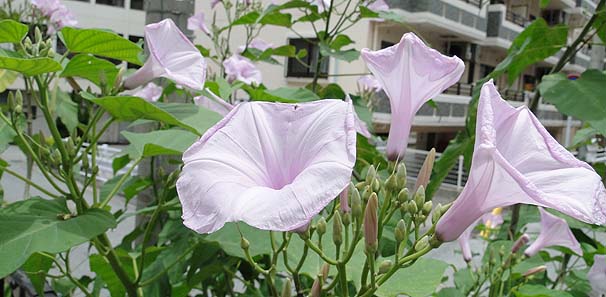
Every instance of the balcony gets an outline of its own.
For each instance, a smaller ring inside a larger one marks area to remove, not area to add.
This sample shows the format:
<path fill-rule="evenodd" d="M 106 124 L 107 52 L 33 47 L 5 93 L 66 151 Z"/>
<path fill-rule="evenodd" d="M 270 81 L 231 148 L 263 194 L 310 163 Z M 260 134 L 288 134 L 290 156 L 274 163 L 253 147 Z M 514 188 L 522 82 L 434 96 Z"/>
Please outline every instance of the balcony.
<path fill-rule="evenodd" d="M 527 26 L 525 25 L 530 21 L 524 16 L 520 15 L 508 10 L 505 15 L 506 16 L 505 19 L 519 26 L 523 27 Z"/>

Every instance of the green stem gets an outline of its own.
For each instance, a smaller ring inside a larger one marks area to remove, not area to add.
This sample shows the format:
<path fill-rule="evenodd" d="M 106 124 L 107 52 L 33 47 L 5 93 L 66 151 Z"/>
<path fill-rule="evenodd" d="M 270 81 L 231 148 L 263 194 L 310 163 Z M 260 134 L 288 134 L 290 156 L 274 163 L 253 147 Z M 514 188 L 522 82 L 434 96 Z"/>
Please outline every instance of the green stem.
<path fill-rule="evenodd" d="M 14 176 L 27 184 L 32 186 L 43 193 L 51 197 L 56 199 L 60 197 L 59 196 L 55 194 L 49 192 L 45 189 L 32 181 L 23 176 L 16 172 L 6 167 L 1 170 L 3 171 Z"/>
<path fill-rule="evenodd" d="M 131 174 L 134 169 L 143 159 L 143 157 L 138 157 L 133 164 L 126 173 L 122 176 L 118 182 L 110 192 L 107 197 L 103 200 L 99 206 L 99 208 L 102 208 L 106 206 L 114 196 L 118 193 L 122 186 L 126 181 L 127 179 L 131 177 Z"/>
<path fill-rule="evenodd" d="M 331 265 L 337 265 L 337 261 L 334 260 L 325 255 L 323 251 L 309 239 L 305 239 L 305 241 L 306 245 L 320 256 L 320 258 L 326 262 Z"/>
<path fill-rule="evenodd" d="M 338 273 L 339 277 L 339 282 L 341 286 L 341 296 L 349 296 L 349 294 L 347 280 L 346 268 L 344 263 L 339 263 L 337 266 Z"/>
<path fill-rule="evenodd" d="M 98 236 L 96 241 L 93 241 L 96 247 L 104 256 L 108 261 L 114 272 L 126 290 L 128 295 L 132 297 L 137 296 L 137 291 L 136 287 L 130 278 L 127 274 L 122 265 L 106 234 L 104 232 L 102 235 Z"/>
<path fill-rule="evenodd" d="M 163 270 L 147 279 L 139 282 L 139 287 L 144 287 L 149 285 L 153 283 L 159 278 L 163 275 L 167 273 L 172 267 L 180 262 L 199 245 L 196 243 L 188 248 L 185 252 L 175 259 L 175 261 L 170 264 L 163 269 Z"/>

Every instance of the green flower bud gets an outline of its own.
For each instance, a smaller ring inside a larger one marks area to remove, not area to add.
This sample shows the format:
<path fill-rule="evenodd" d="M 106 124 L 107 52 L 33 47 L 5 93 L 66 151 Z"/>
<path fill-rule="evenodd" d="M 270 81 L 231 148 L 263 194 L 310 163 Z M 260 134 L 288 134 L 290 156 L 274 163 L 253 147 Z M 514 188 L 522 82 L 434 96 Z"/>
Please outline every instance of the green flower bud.
<path fill-rule="evenodd" d="M 407 173 L 405 164 L 403 162 L 398 165 L 396 173 L 397 184 L 399 188 L 402 188 L 406 186 L 407 180 Z"/>
<path fill-rule="evenodd" d="M 411 214 L 416 214 L 418 212 L 418 208 L 416 203 L 413 201 L 409 201 L 408 204 L 408 212 Z"/>
<path fill-rule="evenodd" d="M 38 26 L 37 25 L 34 29 L 35 42 L 38 43 L 42 42 L 42 34 Z"/>
<path fill-rule="evenodd" d="M 389 176 L 385 183 L 385 186 L 387 190 L 393 192 L 397 191 L 398 187 L 397 179 L 395 174 L 393 174 Z"/>
<path fill-rule="evenodd" d="M 23 96 L 21 90 L 18 89 L 15 93 L 15 105 L 18 106 L 22 106 L 23 104 Z"/>
<path fill-rule="evenodd" d="M 250 245 L 249 241 L 246 238 L 242 237 L 241 236 L 241 240 L 240 245 L 243 250 L 248 250 Z"/>
<path fill-rule="evenodd" d="M 326 221 L 324 217 L 321 217 L 318 221 L 316 227 L 316 229 L 320 237 L 326 233 Z"/>
<path fill-rule="evenodd" d="M 15 104 L 16 104 L 15 101 L 14 94 L 13 92 L 9 92 L 7 97 L 7 101 L 8 105 L 10 111 L 14 110 Z"/>
<path fill-rule="evenodd" d="M 378 192 L 381 188 L 381 183 L 379 179 L 375 178 L 372 182 L 372 188 L 374 192 Z"/>
<path fill-rule="evenodd" d="M 378 198 L 376 193 L 372 193 L 368 201 L 365 212 L 364 221 L 364 228 L 365 246 L 367 253 L 372 254 L 377 251 L 378 245 L 378 241 L 377 237 L 378 233 L 378 221 L 377 216 L 378 202 Z"/>
<path fill-rule="evenodd" d="M 347 213 L 343 213 L 342 217 L 343 225 L 345 226 L 349 226 L 351 223 L 351 213 L 349 212 L 345 212 Z"/>
<path fill-rule="evenodd" d="M 414 200 L 417 205 L 417 207 L 418 209 L 422 209 L 425 202 L 425 191 L 423 186 L 420 186 L 417 190 L 414 197 Z"/>
<path fill-rule="evenodd" d="M 358 189 L 353 189 L 351 193 L 351 202 L 352 216 L 359 221 L 361 221 L 362 217 L 362 200 L 359 192 Z"/>
<path fill-rule="evenodd" d="M 394 233 L 396 241 L 398 244 L 406 240 L 407 236 L 407 229 L 405 221 L 402 219 L 400 219 L 395 228 Z"/>
<path fill-rule="evenodd" d="M 24 47 L 27 51 L 31 51 L 33 45 L 31 40 L 28 35 L 24 40 L 23 43 Z"/>
<path fill-rule="evenodd" d="M 44 47 L 40 50 L 39 56 L 44 57 L 46 57 L 48 53 L 49 49 L 50 48 Z"/>
<path fill-rule="evenodd" d="M 442 208 L 442 206 L 439 202 L 436 206 L 432 215 L 432 223 L 435 224 L 438 222 L 442 214 L 441 212 Z"/>
<path fill-rule="evenodd" d="M 452 205 L 453 204 L 452 202 L 447 204 L 443 206 L 442 205 L 441 211 L 440 209 L 441 214 L 445 214 L 449 209 Z"/>
<path fill-rule="evenodd" d="M 361 194 L 362 198 L 365 204 L 367 202 L 372 192 L 371 188 L 367 184 Z"/>
<path fill-rule="evenodd" d="M 86 155 L 82 157 L 82 161 L 81 163 L 82 169 L 86 171 L 89 167 L 89 160 L 87 155 Z"/>
<path fill-rule="evenodd" d="M 410 196 L 409 194 L 409 190 L 406 188 L 405 188 L 401 190 L 398 195 L 398 202 L 402 203 L 402 204 L 408 201 Z"/>
<path fill-rule="evenodd" d="M 50 49 L 51 47 L 52 49 L 52 41 L 50 38 L 46 40 L 45 43 L 45 47 Z"/>
<path fill-rule="evenodd" d="M 423 236 L 415 245 L 414 247 L 415 251 L 420 251 L 429 246 L 429 239 L 427 236 Z"/>
<path fill-rule="evenodd" d="M 542 266 L 539 266 L 532 268 L 528 270 L 524 273 L 523 274 L 524 277 L 528 277 L 532 275 L 544 272 L 546 270 L 546 266 L 544 265 L 540 265 Z"/>
<path fill-rule="evenodd" d="M 424 203 L 422 209 L 423 214 L 427 216 L 431 211 L 433 207 L 433 205 L 432 201 L 428 201 Z"/>
<path fill-rule="evenodd" d="M 55 53 L 54 49 L 50 48 L 48 51 L 47 56 L 49 58 L 54 58 L 54 57 L 56 53 Z"/>
<path fill-rule="evenodd" d="M 93 167 L 92 175 L 93 173 L 94 175 L 98 174 L 99 170 L 99 168 L 100 167 L 97 166 Z"/>
<path fill-rule="evenodd" d="M 366 182 L 362 181 L 364 182 L 359 182 L 356 184 L 355 185 L 356 188 L 361 191 L 362 190 L 365 188 L 366 184 Z"/>
<path fill-rule="evenodd" d="M 343 228 L 341 217 L 339 213 L 340 212 L 335 212 L 333 218 L 333 241 L 337 247 L 343 242 L 342 232 Z"/>
<path fill-rule="evenodd" d="M 126 71 L 126 68 L 124 67 L 120 67 L 120 69 L 118 73 L 114 82 L 114 89 L 119 89 L 122 85 L 122 80 L 124 75 Z"/>
<path fill-rule="evenodd" d="M 393 266 L 393 262 L 390 260 L 384 260 L 379 266 L 379 268 L 378 273 L 381 274 L 387 273 L 392 267 Z"/>
<path fill-rule="evenodd" d="M 55 165 L 56 166 L 60 164 L 61 162 L 61 156 L 60 152 L 56 149 L 51 153 L 50 158 L 51 164 Z"/>
<path fill-rule="evenodd" d="M 66 149 L 68 154 L 71 155 L 75 152 L 75 145 L 72 138 L 67 138 L 67 140 L 65 144 Z"/>
<path fill-rule="evenodd" d="M 283 284 L 282 290 L 281 293 L 281 297 L 291 297 L 292 295 L 291 281 L 290 279 L 286 279 Z"/>
<path fill-rule="evenodd" d="M 377 174 L 374 165 L 371 165 L 368 170 L 366 175 L 366 179 L 365 180 L 368 185 L 371 185 L 373 181 L 376 178 Z"/>

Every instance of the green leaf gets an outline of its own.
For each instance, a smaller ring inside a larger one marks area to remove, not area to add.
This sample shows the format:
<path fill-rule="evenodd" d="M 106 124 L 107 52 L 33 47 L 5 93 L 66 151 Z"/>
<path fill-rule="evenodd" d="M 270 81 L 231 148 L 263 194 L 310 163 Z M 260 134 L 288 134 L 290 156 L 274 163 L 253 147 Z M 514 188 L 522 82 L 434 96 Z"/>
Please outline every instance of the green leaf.
<path fill-rule="evenodd" d="M 26 35 L 29 29 L 27 25 L 18 22 L 10 19 L 0 21 L 0 43 L 20 43 L 21 41 Z"/>
<path fill-rule="evenodd" d="M 335 50 L 330 47 L 324 43 L 320 43 L 320 47 L 321 53 L 324 56 L 331 56 L 337 59 L 342 60 L 349 62 L 351 62 L 358 59 L 360 55 L 360 52 L 354 49 L 344 50 Z"/>
<path fill-rule="evenodd" d="M 253 101 L 268 101 L 273 102 L 294 103 L 311 101 L 320 99 L 316 94 L 309 90 L 305 88 L 296 88 L 284 87 L 272 90 L 267 90 L 263 88 L 253 88 L 249 86 L 243 86 L 243 89 L 247 91 Z"/>
<path fill-rule="evenodd" d="M 398 296 L 402 293 L 412 297 L 425 297 L 433 293 L 440 284 L 445 270 L 449 264 L 438 260 L 426 258 L 419 258 L 412 266 L 405 268 L 399 270 L 377 290 L 376 295 L 381 297 L 392 296 Z"/>
<path fill-rule="evenodd" d="M 211 127 L 221 119 L 221 116 L 209 110 L 191 104 L 150 102 L 138 97 L 130 96 L 112 96 L 97 98 L 87 93 L 82 93 L 82 97 L 100 106 L 107 111 L 113 116 L 119 120 L 128 121 L 133 121 L 141 119 L 153 120 L 180 127 L 199 135 L 203 134 L 207 129 Z"/>
<path fill-rule="evenodd" d="M 130 159 L 128 154 L 125 154 L 118 157 L 115 157 L 112 162 L 112 166 L 113 174 L 115 175 L 116 173 L 130 163 Z"/>
<path fill-rule="evenodd" d="M 175 129 L 171 129 L 167 130 L 162 130 L 143 133 L 135 133 L 126 131 L 120 132 L 130 143 L 129 147 L 126 150 L 132 159 L 136 159 L 142 157 L 148 157 L 162 155 L 180 155 L 199 138 L 198 136 L 188 131 Z"/>
<path fill-rule="evenodd" d="M 104 57 L 126 61 L 138 65 L 143 65 L 139 59 L 138 56 L 142 49 L 136 44 L 114 33 L 102 30 L 94 29 L 82 29 L 66 27 L 61 30 L 60 35 L 68 50 L 75 53 L 86 53 Z"/>
<path fill-rule="evenodd" d="M 442 289 L 437 293 L 436 297 L 463 297 L 467 296 L 455 288 L 451 288 L 453 287 L 449 288 L 446 288 Z"/>
<path fill-rule="evenodd" d="M 39 296 L 44 296 L 44 287 L 46 278 L 46 274 L 52 266 L 54 260 L 50 258 L 39 253 L 33 253 L 28 259 L 21 268 L 27 275 Z"/>
<path fill-rule="evenodd" d="M 63 200 L 45 200 L 38 197 L 34 197 L 27 200 L 16 202 L 3 209 L 0 209 L 0 235 L 0 260 L 0 277 L 4 277 L 18 268 L 35 252 L 58 253 L 85 242 L 111 228 L 116 225 L 114 217 L 106 211 L 98 209 L 91 209 L 84 213 L 64 220 L 63 216 L 71 213 Z"/>
<path fill-rule="evenodd" d="M 475 279 L 474 272 L 468 268 L 463 268 L 465 269 L 460 269 L 455 272 L 454 275 L 454 282 L 456 287 L 459 291 L 464 293 L 464 295 L 467 295 L 473 286 L 475 282 L 474 277 Z"/>
<path fill-rule="evenodd" d="M 330 48 L 334 50 L 339 50 L 343 47 L 354 43 L 354 42 L 349 36 L 342 34 L 338 34 L 330 44 Z"/>
<path fill-rule="evenodd" d="M 92 271 L 105 282 L 112 297 L 116 297 L 125 296 L 126 291 L 120 280 L 117 276 L 111 265 L 109 263 L 105 258 L 98 254 L 89 255 L 89 264 Z M 122 268 L 127 272 L 128 275 L 132 280 L 134 275 L 133 264 L 133 259 L 129 256 L 127 252 L 121 249 L 116 249 Z"/>
<path fill-rule="evenodd" d="M 78 115 L 78 105 L 72 101 L 70 94 L 62 91 L 56 88 L 53 94 L 53 105 L 54 111 L 61 120 L 62 123 L 68 128 L 70 133 L 74 131 L 79 124 Z"/>
<path fill-rule="evenodd" d="M 359 172 L 365 167 L 371 165 L 375 165 L 375 167 L 383 168 L 387 168 L 387 161 L 382 153 L 377 150 L 375 146 L 370 144 L 367 138 L 363 137 L 357 137 L 357 149 L 356 147 L 357 154 L 357 158 L 355 166 L 356 171 Z"/>
<path fill-rule="evenodd" d="M 564 291 L 555 290 L 549 289 L 542 285 L 526 284 L 517 290 L 513 292 L 516 297 L 574 297 L 568 293 Z"/>
<path fill-rule="evenodd" d="M 4 152 L 9 146 L 10 144 L 13 140 L 16 135 L 17 135 L 15 131 L 3 121 L 0 121 L 0 153 Z"/>
<path fill-rule="evenodd" d="M 569 149 L 573 149 L 583 145 L 587 143 L 592 138 L 599 133 L 597 130 L 591 127 L 587 127 L 576 131 L 576 132 L 572 140 L 572 143 Z"/>
<path fill-rule="evenodd" d="M 243 223 L 239 223 L 238 226 L 234 223 L 227 223 L 221 229 L 206 236 L 204 240 L 210 242 L 217 242 L 223 251 L 229 255 L 245 259 L 245 256 L 240 244 L 240 230 L 244 236 L 250 243 L 250 247 L 249 249 L 251 256 L 270 254 L 272 251 L 271 245 L 269 239 L 269 232 L 257 229 Z"/>
<path fill-rule="evenodd" d="M 505 60 L 510 59 L 507 69 L 509 84 L 512 84 L 515 79 L 530 65 L 543 60 L 557 53 L 566 44 L 568 33 L 568 27 L 564 25 L 549 26 L 544 19 L 539 18 L 533 22 L 515 38 L 508 52 L 508 56 Z"/>
<path fill-rule="evenodd" d="M 606 98 L 604 95 L 606 92 L 606 74 L 594 69 L 586 70 L 577 80 L 568 80 L 564 74 L 556 74 L 544 76 L 540 85 L 539 89 L 545 101 L 554 104 L 560 112 L 588 122 L 588 124 L 597 130 L 602 134 L 606 135 Z"/>
<path fill-rule="evenodd" d="M 4 69 L 0 69 L 0 92 L 4 92 L 8 87 L 12 85 L 14 81 L 18 78 L 18 76 L 17 72 Z"/>
<path fill-rule="evenodd" d="M 606 5 L 602 4 L 597 7 L 595 12 L 596 18 L 593 24 L 593 29 L 597 30 L 596 35 L 600 38 L 602 42 L 606 43 Z"/>
<path fill-rule="evenodd" d="M 78 77 L 86 79 L 99 86 L 101 86 L 102 82 L 106 85 L 112 85 L 115 80 L 119 70 L 118 70 L 114 64 L 106 60 L 97 58 L 87 54 L 78 54 L 70 60 L 61 74 L 60 77 Z"/>
<path fill-rule="evenodd" d="M 32 76 L 45 73 L 58 71 L 62 69 L 61 65 L 56 61 L 52 59 L 44 57 L 45 58 L 26 58 L 17 53 L 4 50 L 0 52 L 0 69 L 4 69 L 11 70 L 21 73 L 27 76 Z"/>
<path fill-rule="evenodd" d="M 441 184 L 455 164 L 459 163 L 459 156 L 463 155 L 466 161 L 469 162 L 471 158 L 475 137 L 470 137 L 462 133 L 458 133 L 456 137 L 452 139 L 446 149 L 434 164 L 432 175 L 432 177 L 426 189 L 426 197 L 432 197 L 437 191 Z"/>

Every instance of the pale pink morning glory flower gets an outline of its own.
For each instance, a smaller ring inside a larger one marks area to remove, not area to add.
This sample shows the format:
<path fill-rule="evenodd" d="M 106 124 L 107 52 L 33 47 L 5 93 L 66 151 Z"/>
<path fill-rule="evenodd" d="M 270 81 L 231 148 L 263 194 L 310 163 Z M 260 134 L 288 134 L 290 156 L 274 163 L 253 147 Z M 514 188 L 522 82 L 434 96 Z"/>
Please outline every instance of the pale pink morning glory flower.
<path fill-rule="evenodd" d="M 593 292 L 601 296 L 606 293 L 606 255 L 596 254 L 594 257 L 594 263 L 591 267 L 587 274 L 587 278 L 589 281 L 592 288 Z"/>
<path fill-rule="evenodd" d="M 497 207 L 503 207 L 519 203 L 552 208 L 584 222 L 600 225 L 606 223 L 606 192 L 599 176 L 589 165 L 577 159 L 563 147 L 549 134 L 530 110 L 525 106 L 514 108 L 501 98 L 493 83 L 489 80 L 482 88 L 478 109 L 478 120 L 476 128 L 476 140 L 469 178 L 462 192 L 437 224 L 436 233 L 441 241 L 451 241 L 456 239 L 472 224 L 484 214 Z"/>
<path fill-rule="evenodd" d="M 59 0 L 31 0 L 31 3 L 44 15 L 48 17 L 50 17 L 55 10 L 59 9 L 62 5 Z"/>
<path fill-rule="evenodd" d="M 62 5 L 59 8 L 53 12 L 50 17 L 51 22 L 57 31 L 58 30 L 67 26 L 74 26 L 78 23 L 71 11 L 66 7 Z"/>
<path fill-rule="evenodd" d="M 262 102 L 250 102 L 239 104 L 217 124 L 208 131 L 183 154 L 184 164 L 181 175 L 177 182 L 177 189 L 183 209 L 182 217 L 185 225 L 199 233 L 211 233 L 221 228 L 225 223 L 241 221 L 259 229 L 281 231 L 293 230 L 305 225 L 344 189 L 349 183 L 356 157 L 356 138 L 352 103 L 340 100 L 321 100 L 307 103 L 293 104 Z"/>
<path fill-rule="evenodd" d="M 377 92 L 381 90 L 382 89 L 381 85 L 377 79 L 372 75 L 364 75 L 359 78 L 357 82 L 361 89 L 366 92 L 370 91 Z"/>
<path fill-rule="evenodd" d="M 458 241 L 465 261 L 468 262 L 472 260 L 472 254 L 470 246 L 470 242 L 472 233 L 476 226 L 480 222 L 479 220 L 472 224 L 459 236 Z M 503 223 L 503 219 L 501 213 L 501 208 L 496 208 L 491 212 L 487 213 L 482 216 L 482 222 L 487 229 L 495 229 Z M 489 235 L 489 231 L 485 229 L 479 234 L 483 237 L 487 238 Z"/>
<path fill-rule="evenodd" d="M 188 18 L 187 23 L 187 29 L 193 31 L 200 30 L 206 34 L 211 36 L 211 31 L 205 23 L 205 16 L 204 12 L 201 11 Z"/>
<path fill-rule="evenodd" d="M 262 52 L 275 46 L 271 43 L 265 42 L 264 40 L 257 38 L 256 38 L 252 40 L 248 46 L 248 48 L 253 48 L 258 50 Z M 237 48 L 238 53 L 243 53 L 246 48 L 245 44 Z"/>
<path fill-rule="evenodd" d="M 460 246 L 463 257 L 466 262 L 470 262 L 472 259 L 472 254 L 470 244 L 471 236 L 474 229 L 475 229 L 476 223 L 470 225 L 461 235 L 458 239 L 459 246 Z"/>
<path fill-rule="evenodd" d="M 387 156 L 390 160 L 396 160 L 405 153 L 413 118 L 422 105 L 458 81 L 464 70 L 464 64 L 458 57 L 449 57 L 441 54 L 437 51 L 428 47 L 414 33 L 405 33 L 398 44 L 387 48 L 375 51 L 363 49 L 361 54 L 371 72 L 380 83 L 390 100 L 391 112 L 391 121 L 386 150 Z"/>
<path fill-rule="evenodd" d="M 202 96 L 194 97 L 194 101 L 196 105 L 204 107 L 217 113 L 223 116 L 227 115 L 234 107 L 233 105 L 227 102 L 213 93 L 210 89 L 206 89 L 206 91 L 212 98 L 205 97 L 207 96 Z"/>
<path fill-rule="evenodd" d="M 161 96 L 163 92 L 163 88 L 159 86 L 152 82 L 150 82 L 144 86 L 131 90 L 124 91 L 122 94 L 127 95 L 139 97 L 144 99 L 150 102 L 156 102 Z"/>
<path fill-rule="evenodd" d="M 150 24 L 145 27 L 145 41 L 150 53 L 149 57 L 143 66 L 132 75 L 125 80 L 124 85 L 127 89 L 133 89 L 148 82 L 157 77 L 163 77 L 171 80 L 180 85 L 196 90 L 202 90 L 204 86 L 206 71 L 206 62 L 198 50 L 191 42 L 177 27 L 171 19 L 166 19 L 161 22 Z"/>
<path fill-rule="evenodd" d="M 487 213 L 482 216 L 482 221 L 484 225 L 488 228 L 494 229 L 503 224 L 502 209 L 503 208 L 496 208 L 491 211 L 491 212 Z"/>
<path fill-rule="evenodd" d="M 371 10 L 376 12 L 383 11 L 387 11 L 390 9 L 387 3 L 383 0 L 375 0 L 375 1 L 371 3 L 366 5 L 367 8 Z"/>
<path fill-rule="evenodd" d="M 262 75 L 259 69 L 247 58 L 237 55 L 232 55 L 231 57 L 223 61 L 223 64 L 227 78 L 230 83 L 237 80 L 245 83 L 249 85 L 254 83 L 257 85 L 261 84 L 262 80 Z"/>
<path fill-rule="evenodd" d="M 534 255 L 544 248 L 555 246 L 565 247 L 568 248 L 578 255 L 582 255 L 583 253 L 580 245 L 574 236 L 565 220 L 554 215 L 539 207 L 541 220 L 540 221 L 541 228 L 540 233 L 536 240 L 525 250 L 524 254 L 529 257 Z"/>

